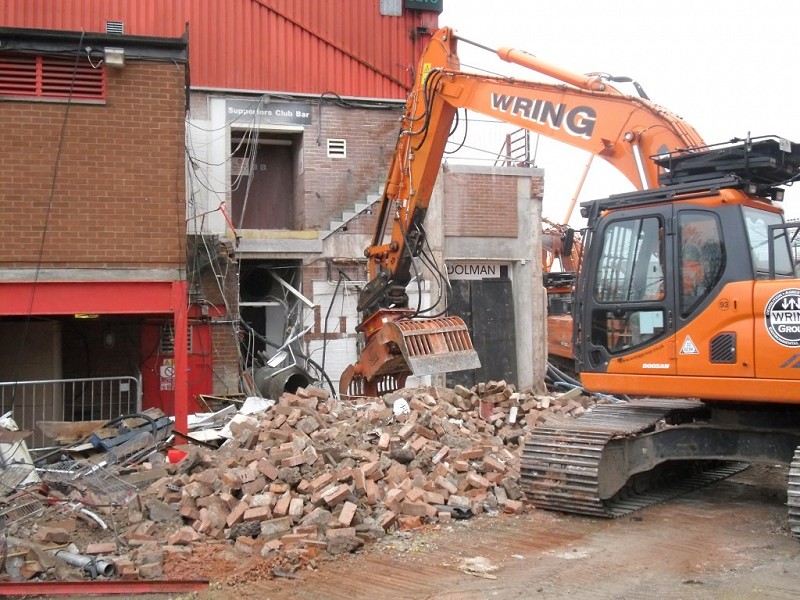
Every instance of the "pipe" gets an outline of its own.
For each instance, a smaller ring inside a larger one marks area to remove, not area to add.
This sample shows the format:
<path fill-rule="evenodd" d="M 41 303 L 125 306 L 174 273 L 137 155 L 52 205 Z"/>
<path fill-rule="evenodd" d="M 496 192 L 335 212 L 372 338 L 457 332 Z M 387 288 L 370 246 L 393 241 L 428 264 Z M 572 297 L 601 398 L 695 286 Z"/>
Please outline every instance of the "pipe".
<path fill-rule="evenodd" d="M 70 503 L 68 506 L 74 510 L 78 510 L 96 522 L 103 530 L 107 530 L 108 528 L 107 524 L 95 513 L 91 511 L 86 508 L 80 503 Z"/>
<path fill-rule="evenodd" d="M 113 562 L 104 559 L 92 557 L 71 552 L 64 550 L 54 551 L 54 556 L 58 557 L 68 564 L 74 566 L 79 567 L 93 579 L 101 575 L 107 578 L 115 574 L 115 567 Z"/>

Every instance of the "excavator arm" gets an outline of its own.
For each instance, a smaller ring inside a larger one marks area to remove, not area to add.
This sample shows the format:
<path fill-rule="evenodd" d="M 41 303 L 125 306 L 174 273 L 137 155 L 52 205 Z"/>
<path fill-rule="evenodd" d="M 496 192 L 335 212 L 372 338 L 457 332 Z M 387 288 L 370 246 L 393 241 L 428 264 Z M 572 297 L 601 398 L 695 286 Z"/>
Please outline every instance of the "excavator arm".
<path fill-rule="evenodd" d="M 359 327 L 368 340 L 358 364 L 348 367 L 339 383 L 342 393 L 353 393 L 352 382 L 359 382 L 358 393 L 374 394 L 403 384 L 410 371 L 408 339 L 394 330 L 391 336 L 386 333 L 414 316 L 405 289 L 411 279 L 412 260 L 422 252 L 425 242 L 424 220 L 457 109 L 468 109 L 583 149 L 608 161 L 638 188 L 658 186 L 659 167 L 650 157 L 678 150 L 689 150 L 705 144 L 693 128 L 676 116 L 645 99 L 622 94 L 599 75 L 585 76 L 561 69 L 524 52 L 506 48 L 495 51 L 500 58 L 556 79 L 562 83 L 548 83 L 462 72 L 456 50 L 458 38 L 449 27 L 434 33 L 420 60 L 414 86 L 407 99 L 399 136 L 380 204 L 376 229 L 370 245 L 366 250 L 370 280 L 360 294 L 358 307 L 365 319 Z M 477 368 L 478 362 L 462 320 L 450 317 L 445 325 L 434 319 L 422 320 L 414 330 L 422 355 L 416 355 L 413 372 L 420 374 Z M 441 360 L 446 353 L 451 360 Z"/>

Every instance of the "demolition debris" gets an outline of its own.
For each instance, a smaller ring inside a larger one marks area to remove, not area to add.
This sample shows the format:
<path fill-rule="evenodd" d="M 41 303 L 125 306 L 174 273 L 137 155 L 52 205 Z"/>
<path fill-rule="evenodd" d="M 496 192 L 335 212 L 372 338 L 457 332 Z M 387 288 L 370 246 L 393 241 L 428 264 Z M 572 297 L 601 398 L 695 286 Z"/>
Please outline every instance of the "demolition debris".
<path fill-rule="evenodd" d="M 577 388 L 563 395 L 538 395 L 499 381 L 468 388 L 425 387 L 400 390 L 379 398 L 335 399 L 321 389 L 311 387 L 284 394 L 275 402 L 256 399 L 237 409 L 229 405 L 212 414 L 199 416 L 189 442 L 176 445 L 162 414 L 135 415 L 98 428 L 55 454 L 50 464 L 8 464 L 0 474 L 0 523 L 4 534 L 0 581 L 26 581 L 90 579 L 154 580 L 187 579 L 181 565 L 195 578 L 218 579 L 224 576 L 209 563 L 209 551 L 263 560 L 262 577 L 292 577 L 319 558 L 353 552 L 402 530 L 411 530 L 486 513 L 520 513 L 525 509 L 519 481 L 519 459 L 525 434 L 535 426 L 581 415 L 603 400 L 582 396 Z"/>

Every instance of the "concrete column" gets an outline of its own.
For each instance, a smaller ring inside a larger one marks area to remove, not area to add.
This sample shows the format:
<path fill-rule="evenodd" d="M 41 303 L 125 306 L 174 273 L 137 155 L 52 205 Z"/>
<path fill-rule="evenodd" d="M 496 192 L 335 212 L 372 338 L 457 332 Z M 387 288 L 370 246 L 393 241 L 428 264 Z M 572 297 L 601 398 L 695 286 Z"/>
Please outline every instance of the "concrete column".
<path fill-rule="evenodd" d="M 440 167 L 436 184 L 433 188 L 425 221 L 425 228 L 428 244 L 430 246 L 432 259 L 444 273 L 446 268 L 444 261 L 444 222 L 445 180 L 442 167 Z M 442 301 L 428 314 L 434 314 L 442 311 L 447 304 L 446 290 L 442 289 L 442 283 L 436 273 L 426 270 L 425 277 L 429 285 L 431 302 L 435 302 L 442 293 Z M 446 384 L 446 375 L 441 374 L 432 376 L 431 384 L 442 386 Z"/>
<path fill-rule="evenodd" d="M 432 193 L 425 221 L 425 228 L 428 244 L 431 250 L 431 255 L 435 263 L 444 272 L 445 268 L 444 261 L 444 189 L 445 183 L 441 167 L 438 178 Z M 442 283 L 436 273 L 432 273 L 428 270 L 425 277 L 429 281 L 431 302 L 435 301 L 443 292 Z M 433 312 L 440 312 L 445 306 L 446 300 L 444 296 L 441 303 L 434 308 Z"/>
<path fill-rule="evenodd" d="M 545 391 L 544 380 L 547 362 L 546 343 L 546 309 L 542 276 L 541 253 L 541 234 L 542 204 L 540 199 L 531 196 L 531 177 L 518 177 L 518 210 L 519 238 L 527 248 L 522 253 L 523 258 L 513 263 L 512 274 L 514 289 L 514 306 L 517 334 L 516 338 L 518 382 L 520 388 L 530 387 L 539 392 Z"/>
<path fill-rule="evenodd" d="M 526 231 L 520 231 L 520 240 L 528 240 L 531 260 L 517 266 L 521 271 L 518 281 L 527 287 L 524 298 L 528 298 L 528 302 L 515 302 L 515 308 L 518 326 L 517 346 L 518 368 L 520 372 L 520 387 L 523 381 L 537 392 L 545 392 L 544 378 L 547 371 L 547 308 L 544 284 L 542 278 L 542 200 L 531 196 L 532 178 L 520 176 L 517 188 L 519 201 L 518 206 L 520 228 Z M 524 367 L 526 377 L 522 378 Z"/>

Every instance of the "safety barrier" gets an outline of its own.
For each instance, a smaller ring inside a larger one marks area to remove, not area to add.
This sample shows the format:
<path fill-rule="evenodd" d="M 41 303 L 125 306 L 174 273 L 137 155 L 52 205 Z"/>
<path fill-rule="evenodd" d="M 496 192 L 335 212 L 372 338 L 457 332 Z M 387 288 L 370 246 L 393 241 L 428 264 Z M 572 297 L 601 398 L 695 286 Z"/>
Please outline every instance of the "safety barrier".
<path fill-rule="evenodd" d="M 21 430 L 34 432 L 25 442 L 32 449 L 50 446 L 53 442 L 36 424 L 43 421 L 61 421 L 72 422 L 102 420 L 110 420 L 121 415 L 139 412 L 141 408 L 141 381 L 133 376 L 86 378 L 7 382 L 0 382 L 0 415 L 12 411 L 12 417 Z"/>

